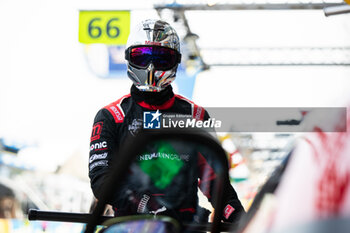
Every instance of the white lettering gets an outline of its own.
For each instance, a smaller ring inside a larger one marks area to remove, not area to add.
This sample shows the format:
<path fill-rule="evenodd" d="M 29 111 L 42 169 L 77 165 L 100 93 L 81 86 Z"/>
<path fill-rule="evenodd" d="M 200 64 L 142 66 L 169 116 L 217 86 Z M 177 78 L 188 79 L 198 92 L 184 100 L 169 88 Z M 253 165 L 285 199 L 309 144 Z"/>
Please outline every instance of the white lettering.
<path fill-rule="evenodd" d="M 195 124 L 196 120 L 194 119 L 187 119 L 186 126 L 189 127 L 195 127 Z"/>
<path fill-rule="evenodd" d="M 151 160 L 159 158 L 161 158 L 173 160 L 183 160 L 188 161 L 189 159 L 189 155 L 185 154 L 177 155 L 179 154 L 171 154 L 163 153 L 157 152 L 159 153 L 145 154 L 139 156 L 139 161 L 144 161 Z"/>
<path fill-rule="evenodd" d="M 107 143 L 106 141 L 102 141 L 104 142 L 95 143 L 91 145 L 90 150 L 90 151 L 94 150 L 103 149 L 107 147 Z"/>
<path fill-rule="evenodd" d="M 159 155 L 159 152 L 158 154 L 154 153 L 152 153 L 150 157 L 152 158 L 150 159 L 157 158 L 157 155 Z"/>
<path fill-rule="evenodd" d="M 184 127 L 191 128 L 216 128 L 220 128 L 222 124 L 223 123 L 219 120 L 214 119 L 216 118 L 211 118 L 205 121 L 204 121 L 193 119 L 179 120 L 174 120 L 170 118 L 167 119 L 163 118 L 163 128 L 177 128 L 175 127 L 182 128 L 186 128 Z"/>
<path fill-rule="evenodd" d="M 189 161 L 189 155 L 185 154 L 181 155 L 180 154 L 181 160 Z"/>
<path fill-rule="evenodd" d="M 101 159 L 105 159 L 107 157 L 108 153 L 106 152 L 102 154 L 94 154 L 90 156 L 89 163 L 91 163 L 96 160 Z"/>
<path fill-rule="evenodd" d="M 114 113 L 118 120 L 123 120 L 123 118 L 121 114 L 115 106 L 111 106 L 110 108 Z"/>
<path fill-rule="evenodd" d="M 170 122 L 173 127 L 176 128 L 178 124 L 178 121 L 172 121 L 172 119 L 169 119 Z"/>
<path fill-rule="evenodd" d="M 203 121 L 196 121 L 196 127 L 198 128 L 202 128 L 203 126 Z"/>
<path fill-rule="evenodd" d="M 185 126 L 185 122 L 183 121 L 179 121 L 179 127 L 182 128 Z"/>
<path fill-rule="evenodd" d="M 204 128 L 208 128 L 212 126 L 210 126 L 211 124 L 210 123 L 214 122 L 212 121 L 208 120 L 203 122 L 203 126 Z"/>
<path fill-rule="evenodd" d="M 215 122 L 215 128 L 220 128 L 221 126 L 221 124 L 222 122 L 218 120 L 216 121 Z"/>
<path fill-rule="evenodd" d="M 170 125 L 167 125 L 166 122 L 165 118 L 163 118 L 163 128 L 170 128 Z M 168 122 L 169 122 L 169 121 L 168 120 Z"/>
<path fill-rule="evenodd" d="M 93 163 L 89 166 L 90 171 L 96 167 L 101 166 L 108 166 L 108 160 L 100 160 L 102 161 L 98 161 Z"/>

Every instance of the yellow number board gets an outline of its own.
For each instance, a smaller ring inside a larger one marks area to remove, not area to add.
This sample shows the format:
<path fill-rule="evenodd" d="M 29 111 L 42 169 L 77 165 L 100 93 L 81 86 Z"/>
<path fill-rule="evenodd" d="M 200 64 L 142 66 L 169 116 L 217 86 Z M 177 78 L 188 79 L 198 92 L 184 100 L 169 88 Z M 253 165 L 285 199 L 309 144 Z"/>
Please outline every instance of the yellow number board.
<path fill-rule="evenodd" d="M 87 44 L 98 43 L 114 45 L 125 45 L 130 31 L 130 11 L 80 11 L 79 16 L 79 42 Z"/>

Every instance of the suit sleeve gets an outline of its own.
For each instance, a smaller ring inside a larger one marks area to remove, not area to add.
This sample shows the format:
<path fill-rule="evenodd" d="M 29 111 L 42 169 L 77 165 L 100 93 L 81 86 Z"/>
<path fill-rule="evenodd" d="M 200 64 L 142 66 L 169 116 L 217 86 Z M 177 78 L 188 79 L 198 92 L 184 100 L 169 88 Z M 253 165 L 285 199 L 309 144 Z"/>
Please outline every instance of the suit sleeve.
<path fill-rule="evenodd" d="M 112 156 L 117 148 L 116 143 L 116 128 L 117 126 L 112 117 L 110 113 L 105 109 L 101 109 L 96 115 L 93 126 L 90 141 L 89 166 L 89 175 L 91 187 L 94 195 L 98 200 L 101 195 L 101 193 L 104 181 L 106 180 L 107 173 L 112 161 Z"/>
<path fill-rule="evenodd" d="M 120 140 L 124 140 L 120 136 L 119 130 L 122 125 L 122 121 L 119 123 L 115 122 L 115 119 L 108 110 L 105 108 L 98 112 L 95 118 L 91 136 L 89 164 L 89 175 L 91 187 L 94 195 L 98 200 L 102 196 L 105 182 L 107 180 L 113 166 L 112 162 L 116 163 L 118 155 L 117 153 L 119 149 Z M 106 201 L 113 206 L 116 215 L 126 215 L 134 212 L 137 199 L 130 199 L 133 194 L 129 192 L 134 188 L 129 184 L 127 180 L 124 180 L 115 190 L 110 200 Z"/>

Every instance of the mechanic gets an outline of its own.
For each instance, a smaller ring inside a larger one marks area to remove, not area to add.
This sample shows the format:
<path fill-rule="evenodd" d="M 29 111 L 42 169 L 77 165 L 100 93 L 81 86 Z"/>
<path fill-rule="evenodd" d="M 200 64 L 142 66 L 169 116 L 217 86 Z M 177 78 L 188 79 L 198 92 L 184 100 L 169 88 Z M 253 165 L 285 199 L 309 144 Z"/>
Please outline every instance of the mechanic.
<path fill-rule="evenodd" d="M 95 197 L 99 198 L 102 185 L 105 180 L 114 155 L 129 136 L 135 136 L 143 124 L 143 113 L 147 111 L 159 111 L 191 115 L 197 120 L 204 120 L 209 118 L 207 111 L 184 97 L 174 94 L 171 83 L 175 78 L 177 69 L 181 60 L 180 43 L 177 33 L 168 23 L 160 20 L 149 19 L 142 22 L 129 36 L 125 52 L 128 67 L 127 74 L 133 83 L 130 93 L 99 110 L 95 118 L 91 137 L 89 167 L 89 175 L 92 189 Z M 119 192 L 110 203 L 114 208 L 115 216 L 120 216 L 133 214 L 152 213 L 162 212 L 182 221 L 202 221 L 207 222 L 209 213 L 199 220 L 194 217 L 204 210 L 198 207 L 197 186 L 193 188 L 193 184 L 201 183 L 200 187 L 209 186 L 204 184 L 214 179 L 216 174 L 204 177 L 203 170 L 209 166 L 204 157 L 199 155 L 196 161 L 199 168 L 185 167 L 198 171 L 197 177 L 193 177 L 192 188 L 188 188 L 193 196 L 183 203 L 170 213 L 164 206 L 154 205 L 154 199 L 156 194 L 151 192 L 138 194 L 134 194 L 132 189 L 124 189 L 124 193 Z M 227 178 L 226 184 L 227 190 L 224 200 L 225 206 L 222 220 L 226 222 L 236 221 L 245 212 L 235 191 Z M 211 200 L 211 192 L 205 189 L 203 193 Z M 177 156 L 178 161 L 185 157 Z"/>

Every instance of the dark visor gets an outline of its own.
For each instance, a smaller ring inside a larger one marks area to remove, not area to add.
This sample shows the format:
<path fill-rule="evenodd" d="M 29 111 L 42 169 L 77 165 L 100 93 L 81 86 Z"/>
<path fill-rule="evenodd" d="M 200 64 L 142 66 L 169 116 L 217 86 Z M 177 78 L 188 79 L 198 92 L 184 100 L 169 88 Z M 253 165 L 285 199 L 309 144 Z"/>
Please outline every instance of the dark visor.
<path fill-rule="evenodd" d="M 181 54 L 174 49 L 165 47 L 150 45 L 151 46 L 137 46 L 129 47 L 126 51 L 125 58 L 129 61 L 130 65 L 135 66 L 133 67 L 144 69 L 148 67 L 151 62 L 154 66 L 156 70 L 169 70 L 173 68 L 180 62 L 181 58 Z"/>

